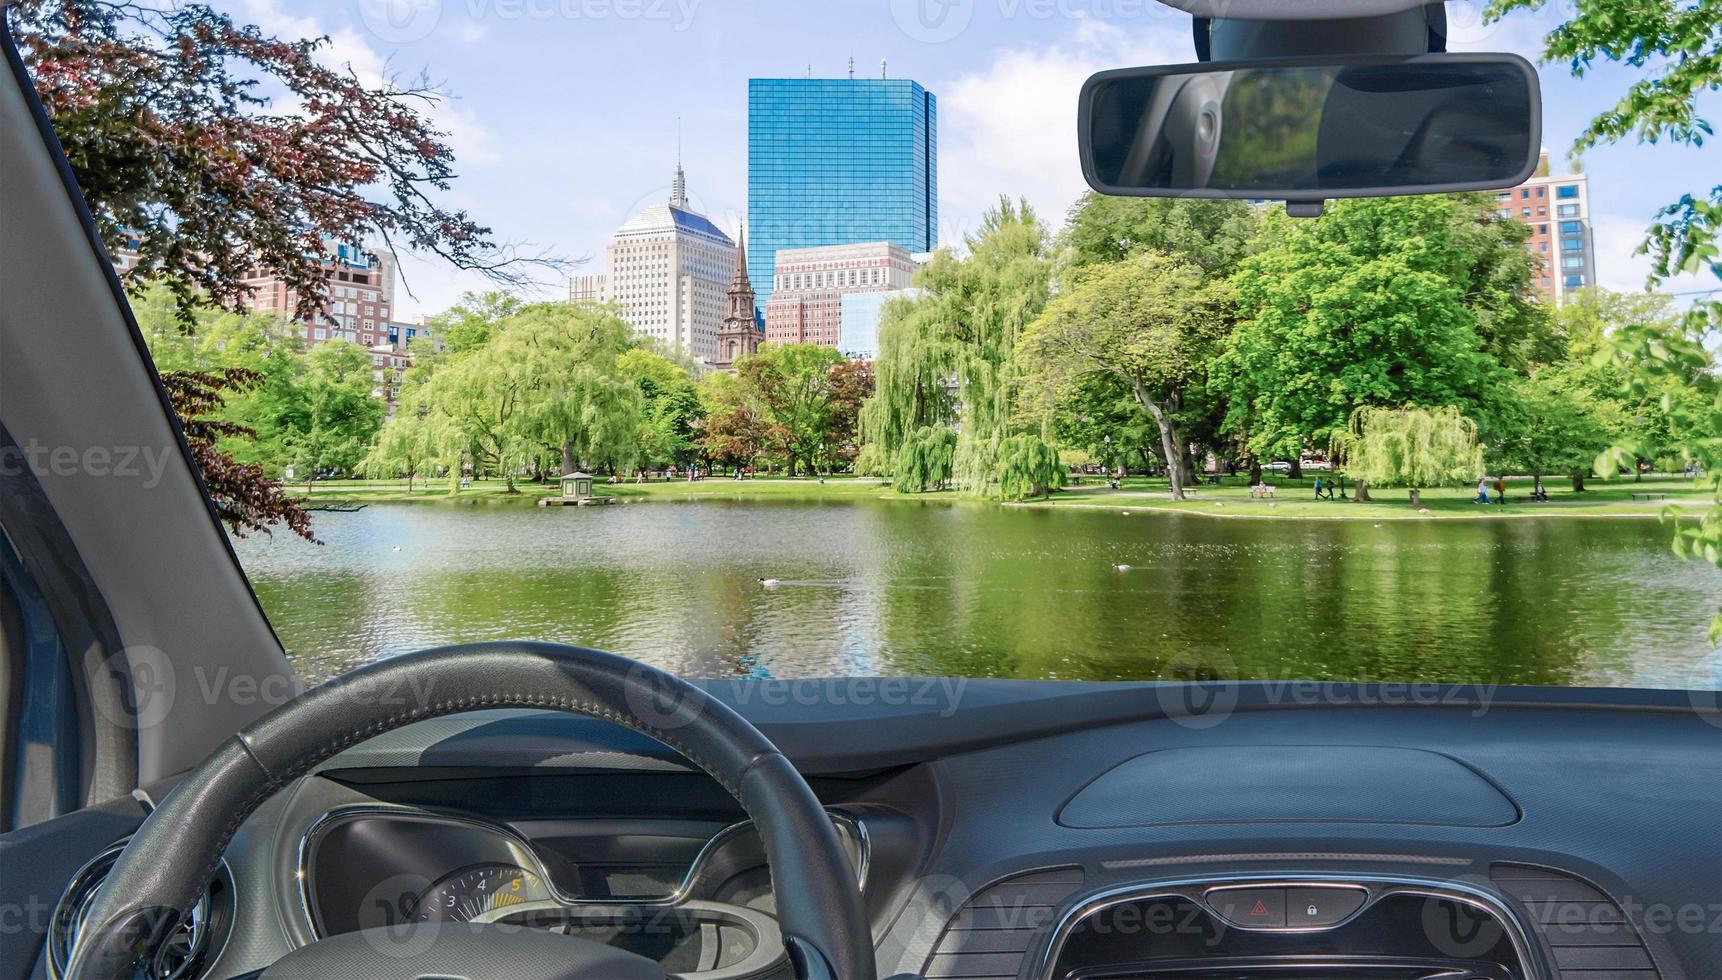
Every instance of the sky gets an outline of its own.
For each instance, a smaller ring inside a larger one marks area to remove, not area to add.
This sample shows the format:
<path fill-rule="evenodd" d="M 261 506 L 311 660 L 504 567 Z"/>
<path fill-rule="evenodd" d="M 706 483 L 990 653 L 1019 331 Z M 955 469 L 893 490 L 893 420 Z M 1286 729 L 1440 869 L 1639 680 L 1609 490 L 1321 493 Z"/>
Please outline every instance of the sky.
<path fill-rule="evenodd" d="M 604 248 L 615 228 L 643 208 L 667 199 L 679 148 L 693 205 L 734 235 L 746 211 L 746 97 L 749 77 L 844 77 L 853 58 L 857 77 L 913 77 L 939 97 L 940 242 L 958 244 L 1001 195 L 1024 198 L 1056 224 L 1083 192 L 1075 136 L 1076 96 L 1086 76 L 1107 68 L 1195 61 L 1188 16 L 1151 0 L 224 0 L 234 14 L 284 37 L 330 36 L 323 58 L 370 79 L 423 72 L 449 96 L 430 112 L 455 151 L 459 176 L 443 200 L 493 228 L 497 238 L 582 262 L 572 273 L 602 272 Z M 1685 194 L 1706 191 L 1722 172 L 1722 149 L 1627 143 L 1586 153 L 1601 285 L 1620 290 L 1642 290 L 1649 262 L 1632 254 L 1658 209 Z M 1545 147 L 1562 170 L 1573 138 L 1597 112 L 1612 105 L 1636 76 L 1628 69 L 1600 65 L 1580 80 L 1561 64 L 1542 67 Z M 1476 1 L 1448 3 L 1452 49 L 1510 51 L 1537 61 L 1543 34 L 1566 18 L 1572 0 L 1552 0 L 1542 9 L 1484 27 Z M 431 258 L 405 256 L 396 318 L 439 312 L 487 282 Z M 544 297 L 565 295 L 567 272 L 544 275 Z M 1718 285 L 1691 277 L 1664 287 L 1683 292 Z M 1722 98 L 1712 97 L 1700 107 L 1716 119 Z"/>

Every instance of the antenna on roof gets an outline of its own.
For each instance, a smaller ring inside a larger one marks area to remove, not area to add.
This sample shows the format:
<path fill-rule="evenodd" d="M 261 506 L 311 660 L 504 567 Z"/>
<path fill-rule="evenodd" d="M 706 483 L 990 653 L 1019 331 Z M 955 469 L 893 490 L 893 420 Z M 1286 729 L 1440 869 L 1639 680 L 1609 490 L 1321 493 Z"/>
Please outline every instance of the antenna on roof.
<path fill-rule="evenodd" d="M 850 80 L 854 80 L 855 76 L 855 60 L 853 56 L 850 56 L 848 63 L 848 76 Z"/>
<path fill-rule="evenodd" d="M 887 62 L 884 58 L 881 61 L 881 79 L 888 79 Z"/>

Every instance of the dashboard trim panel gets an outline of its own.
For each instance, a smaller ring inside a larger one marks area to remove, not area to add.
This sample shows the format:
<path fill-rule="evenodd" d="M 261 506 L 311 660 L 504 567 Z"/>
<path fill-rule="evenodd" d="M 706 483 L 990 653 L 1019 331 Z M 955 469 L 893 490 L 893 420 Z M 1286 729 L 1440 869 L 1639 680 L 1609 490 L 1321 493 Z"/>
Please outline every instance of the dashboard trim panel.
<path fill-rule="evenodd" d="M 1054 980 L 1054 969 L 1070 935 L 1083 920 L 1105 910 L 1135 901 L 1159 897 L 1183 897 L 1207 907 L 1203 894 L 1217 888 L 1237 887 L 1286 888 L 1329 888 L 1337 886 L 1372 886 L 1369 900 L 1348 921 L 1388 895 L 1419 895 L 1464 903 L 1488 913 L 1502 921 L 1515 952 L 1531 978 L 1552 975 L 1541 954 L 1541 947 L 1532 941 L 1523 921 L 1504 901 L 1489 892 L 1465 883 L 1396 875 L 1307 873 L 1297 874 L 1212 875 L 1151 882 L 1137 882 L 1104 889 L 1083 899 L 1064 912 L 1041 947 L 1039 959 L 1027 975 L 1042 980 Z M 1340 927 L 1342 923 L 1322 927 L 1253 929 L 1233 925 L 1246 931 L 1300 934 L 1327 932 Z"/>

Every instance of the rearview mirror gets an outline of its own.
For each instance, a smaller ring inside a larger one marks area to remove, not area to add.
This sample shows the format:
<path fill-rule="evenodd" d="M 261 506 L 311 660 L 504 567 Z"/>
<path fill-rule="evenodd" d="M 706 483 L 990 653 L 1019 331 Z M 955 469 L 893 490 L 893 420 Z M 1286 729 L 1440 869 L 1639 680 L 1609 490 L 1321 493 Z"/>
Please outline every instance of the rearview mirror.
<path fill-rule="evenodd" d="M 1103 194 L 1319 201 L 1326 198 L 1455 192 L 1514 186 L 1533 175 L 1541 144 L 1540 91 L 1535 71 L 1522 57 L 1505 54 L 1440 54 L 1410 57 L 1338 58 L 1151 67 L 1108 71 L 1092 77 L 1082 89 L 1079 121 L 1083 170 L 1090 185 Z"/>

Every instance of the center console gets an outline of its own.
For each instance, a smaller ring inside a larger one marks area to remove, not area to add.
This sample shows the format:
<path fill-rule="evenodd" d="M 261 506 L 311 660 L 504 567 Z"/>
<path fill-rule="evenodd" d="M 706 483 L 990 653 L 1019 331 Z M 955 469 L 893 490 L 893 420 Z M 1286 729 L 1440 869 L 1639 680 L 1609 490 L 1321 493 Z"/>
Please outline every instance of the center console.
<path fill-rule="evenodd" d="M 1511 911 L 1486 892 L 1451 882 L 1423 882 L 1411 878 L 1309 877 L 1203 880 L 1121 887 L 1095 896 L 1070 910 L 1051 934 L 1038 975 L 1059 980 L 1527 980 L 1535 975 L 1532 945 Z"/>

